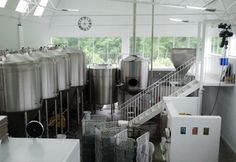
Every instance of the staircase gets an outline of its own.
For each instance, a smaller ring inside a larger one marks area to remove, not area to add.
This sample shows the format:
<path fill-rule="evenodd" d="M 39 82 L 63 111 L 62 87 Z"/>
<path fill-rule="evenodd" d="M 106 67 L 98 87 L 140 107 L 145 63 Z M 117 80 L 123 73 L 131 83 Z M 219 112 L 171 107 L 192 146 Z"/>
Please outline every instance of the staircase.
<path fill-rule="evenodd" d="M 129 126 L 137 126 L 142 124 L 149 120 L 157 115 L 162 112 L 162 109 L 164 105 L 163 97 L 170 96 L 175 96 L 184 97 L 189 95 L 195 91 L 199 88 L 199 82 L 193 77 L 185 77 L 186 72 L 190 69 L 195 62 L 195 58 L 192 58 L 176 69 L 176 71 L 170 73 L 147 88 L 138 94 L 134 96 L 119 106 L 118 108 L 120 112 L 121 120 L 125 120 L 129 121 Z"/>

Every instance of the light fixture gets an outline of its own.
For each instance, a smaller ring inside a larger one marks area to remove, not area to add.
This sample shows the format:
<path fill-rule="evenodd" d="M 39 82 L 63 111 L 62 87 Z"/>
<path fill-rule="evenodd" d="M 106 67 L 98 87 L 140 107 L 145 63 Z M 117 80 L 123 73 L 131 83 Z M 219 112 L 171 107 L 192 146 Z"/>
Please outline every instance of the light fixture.
<path fill-rule="evenodd" d="M 74 12 L 79 12 L 79 10 L 77 9 L 61 9 L 61 11 Z"/>
<path fill-rule="evenodd" d="M 217 9 L 209 8 L 202 7 L 194 6 L 186 6 L 187 9 L 202 10 L 202 11 L 215 12 L 216 10 Z"/>
<path fill-rule="evenodd" d="M 5 8 L 7 1 L 8 0 L 0 0 L 0 6 L 1 8 Z"/>
<path fill-rule="evenodd" d="M 184 6 L 177 5 L 167 4 L 160 4 L 160 6 L 165 7 L 173 8 L 177 8 L 184 9 L 186 7 Z"/>
<path fill-rule="evenodd" d="M 169 18 L 170 21 L 181 22 L 188 23 L 189 21 L 190 20 L 186 20 L 174 18 Z"/>
<path fill-rule="evenodd" d="M 200 10 L 205 10 L 208 9 L 204 7 L 190 6 L 186 6 L 187 9 L 191 9 Z"/>
<path fill-rule="evenodd" d="M 48 0 L 40 0 L 40 1 L 34 13 L 34 16 L 42 16 L 43 12 L 44 12 L 46 5 L 47 7 Z"/>
<path fill-rule="evenodd" d="M 28 1 L 22 0 L 20 0 L 17 6 L 16 11 L 18 12 L 25 13 L 29 7 L 29 2 L 31 2 L 31 0 L 26 0 Z"/>

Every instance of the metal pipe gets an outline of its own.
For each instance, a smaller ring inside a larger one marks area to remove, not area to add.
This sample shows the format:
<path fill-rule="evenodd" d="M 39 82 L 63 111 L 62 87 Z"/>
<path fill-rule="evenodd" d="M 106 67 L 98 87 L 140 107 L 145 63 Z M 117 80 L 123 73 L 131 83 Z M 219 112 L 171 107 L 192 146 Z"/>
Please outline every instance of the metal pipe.
<path fill-rule="evenodd" d="M 63 124 L 62 120 L 63 110 L 63 95 L 62 97 L 63 93 L 62 90 L 60 93 L 59 91 L 60 99 L 60 124 L 61 130 L 61 134 L 63 134 Z"/>
<path fill-rule="evenodd" d="M 77 94 L 77 114 L 78 120 L 78 124 L 80 124 L 80 108 L 79 95 L 79 88 L 78 87 L 76 88 Z"/>
<path fill-rule="evenodd" d="M 84 111 L 84 89 L 82 89 L 81 97 L 81 101 L 82 111 L 82 115 Z"/>
<path fill-rule="evenodd" d="M 48 123 L 49 125 L 48 116 L 48 103 L 46 98 L 45 101 L 45 106 L 46 120 L 46 137 L 49 138 L 49 128 Z"/>
<path fill-rule="evenodd" d="M 154 29 L 155 23 L 154 25 L 155 21 L 154 23 L 155 11 L 155 6 L 153 3 L 152 8 L 152 21 L 151 36 L 151 74 L 150 83 L 154 82 L 153 81 L 153 62 L 154 48 Z M 155 0 L 153 0 L 153 2 L 154 4 Z"/>
<path fill-rule="evenodd" d="M 28 117 L 27 112 L 24 112 L 24 116 L 25 124 L 25 136 L 28 137 L 27 130 L 26 132 L 26 127 L 28 123 Z"/>
<path fill-rule="evenodd" d="M 133 49 L 132 54 L 135 55 L 136 53 L 136 23 L 137 11 L 137 7 L 136 0 L 135 0 L 133 4 L 133 43 L 132 41 L 133 45 Z"/>
<path fill-rule="evenodd" d="M 58 132 L 58 125 L 57 112 L 57 99 L 56 97 L 54 101 L 55 103 L 55 133 L 57 136 Z"/>
<path fill-rule="evenodd" d="M 70 128 L 69 117 L 70 109 L 69 96 L 69 89 L 67 92 L 67 131 L 68 133 Z"/>
<path fill-rule="evenodd" d="M 38 112 L 39 122 L 41 122 L 41 110 L 38 110 Z"/>

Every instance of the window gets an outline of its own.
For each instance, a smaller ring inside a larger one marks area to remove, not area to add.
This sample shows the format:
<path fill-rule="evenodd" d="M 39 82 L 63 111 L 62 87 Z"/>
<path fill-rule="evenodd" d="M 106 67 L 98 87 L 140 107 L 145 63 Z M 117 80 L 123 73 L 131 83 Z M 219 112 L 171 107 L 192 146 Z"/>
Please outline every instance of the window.
<path fill-rule="evenodd" d="M 154 46 L 153 63 L 153 67 L 155 68 L 159 68 L 174 67 L 170 58 L 171 54 L 171 49 L 174 48 L 196 48 L 197 46 L 197 38 L 193 37 L 155 37 L 154 40 Z M 137 37 L 136 40 L 136 54 L 147 58 L 151 59 L 151 38 L 149 37 Z M 130 41 L 130 53 L 132 53 L 132 44 L 133 38 L 131 38 Z"/>
<path fill-rule="evenodd" d="M 47 6 L 48 0 L 40 0 L 39 4 L 36 9 L 34 13 L 34 16 L 42 16 L 42 15 L 44 11 L 46 6 Z"/>
<path fill-rule="evenodd" d="M 26 1 L 22 0 L 20 0 L 17 6 L 16 10 L 17 12 L 26 13 L 26 12 L 29 8 L 29 2 L 31 2 L 31 0 Z"/>
<path fill-rule="evenodd" d="M 1 0 L 0 2 L 0 6 L 1 8 L 5 8 L 7 1 L 8 0 Z"/>
<path fill-rule="evenodd" d="M 232 56 L 236 56 L 236 36 L 232 36 L 234 37 L 230 38 L 229 49 L 229 55 Z"/>
<path fill-rule="evenodd" d="M 62 38 L 64 37 L 56 37 L 52 38 L 52 43 L 55 44 L 60 45 L 64 45 L 68 47 L 77 47 L 79 48 L 86 53 L 87 63 L 90 64 L 104 64 L 102 63 L 111 64 L 116 64 L 118 60 L 118 58 L 121 52 L 121 38 L 119 37 L 84 37 L 80 38 L 70 37 Z"/>
<path fill-rule="evenodd" d="M 223 54 L 223 50 L 224 49 L 220 48 L 220 43 L 221 45 L 222 38 L 218 37 L 212 37 L 211 40 L 211 52 L 212 54 L 223 55 L 224 53 Z"/>

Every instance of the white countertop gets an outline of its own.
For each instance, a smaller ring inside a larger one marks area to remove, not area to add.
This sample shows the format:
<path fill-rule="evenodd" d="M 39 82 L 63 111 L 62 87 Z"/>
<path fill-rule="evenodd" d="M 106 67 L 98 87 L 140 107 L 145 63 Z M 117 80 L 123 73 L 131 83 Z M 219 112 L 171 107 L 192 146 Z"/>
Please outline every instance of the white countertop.
<path fill-rule="evenodd" d="M 9 138 L 9 142 L 4 143 L 0 145 L 0 162 L 80 162 L 80 141 L 78 140 L 62 139 L 39 139 L 19 138 Z"/>

